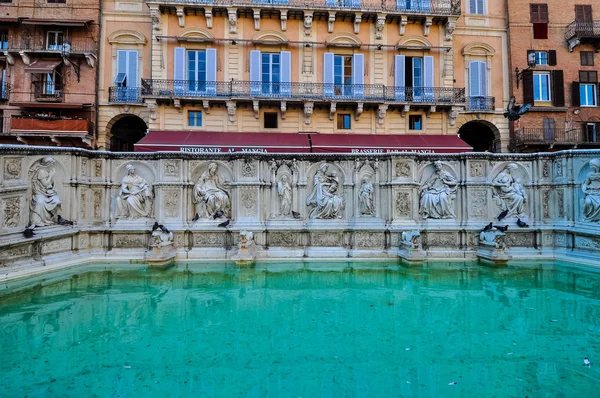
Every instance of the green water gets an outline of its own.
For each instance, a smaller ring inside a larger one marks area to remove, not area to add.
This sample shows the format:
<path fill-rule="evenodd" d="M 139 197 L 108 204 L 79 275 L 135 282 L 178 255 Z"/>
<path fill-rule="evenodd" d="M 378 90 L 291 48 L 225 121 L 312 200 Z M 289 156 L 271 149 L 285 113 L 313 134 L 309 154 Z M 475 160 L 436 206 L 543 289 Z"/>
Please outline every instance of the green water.
<path fill-rule="evenodd" d="M 184 266 L 165 271 L 141 269 L 79 270 L 80 275 L 66 274 L 40 280 L 30 287 L 3 286 L 0 295 L 0 396 L 15 397 L 327 397 L 597 397 L 600 386 L 600 274 L 577 269 L 546 266 L 495 269 L 474 265 L 460 265 L 407 268 L 377 263 L 370 269 L 359 263 L 361 270 L 345 265 L 283 271 L 272 268 L 240 269 L 231 265 L 215 266 L 209 271 L 204 264 L 186 270 Z M 590 357 L 592 367 L 583 366 L 583 358 Z"/>

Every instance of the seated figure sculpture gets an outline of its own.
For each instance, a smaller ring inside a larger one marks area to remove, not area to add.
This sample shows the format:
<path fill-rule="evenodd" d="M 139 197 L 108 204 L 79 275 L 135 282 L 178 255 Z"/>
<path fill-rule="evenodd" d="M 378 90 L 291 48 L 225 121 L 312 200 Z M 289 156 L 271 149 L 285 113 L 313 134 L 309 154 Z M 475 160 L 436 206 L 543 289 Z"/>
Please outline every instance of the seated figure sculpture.
<path fill-rule="evenodd" d="M 582 190 L 584 194 L 583 216 L 585 221 L 589 221 L 596 222 L 600 221 L 600 159 L 594 159 L 589 162 L 592 171 L 588 173 L 585 180 L 582 185 Z"/>
<path fill-rule="evenodd" d="M 126 166 L 127 174 L 123 177 L 120 190 L 116 200 L 117 207 L 116 216 L 117 219 L 134 219 L 150 217 L 152 213 L 153 201 L 153 195 L 152 186 L 142 177 L 135 173 L 135 167 L 131 164 Z"/>
<path fill-rule="evenodd" d="M 313 207 L 309 212 L 309 218 L 320 219 L 329 219 L 342 218 L 342 212 L 344 208 L 344 202 L 342 197 L 337 194 L 339 186 L 339 180 L 335 172 L 327 173 L 329 167 L 327 163 L 321 163 L 313 179 L 314 185 L 313 190 L 306 200 L 306 205 Z"/>
<path fill-rule="evenodd" d="M 506 217 L 517 217 L 522 218 L 526 217 L 525 208 L 527 197 L 523 187 L 517 179 L 512 175 L 512 171 L 518 168 L 515 163 L 509 163 L 504 168 L 493 180 L 492 185 L 496 188 L 493 196 L 499 208 L 503 211 L 507 211 Z"/>
<path fill-rule="evenodd" d="M 423 184 L 419 191 L 420 204 L 419 213 L 425 219 L 446 219 L 455 217 L 453 209 L 453 201 L 456 195 L 458 180 L 448 172 L 444 170 L 441 162 L 437 161 L 433 163 L 435 170 L 431 177 Z"/>
<path fill-rule="evenodd" d="M 196 217 L 205 219 L 213 217 L 218 213 L 222 216 L 217 218 L 226 218 L 230 217 L 231 211 L 231 203 L 230 196 L 221 183 L 217 172 L 218 168 L 217 163 L 210 163 L 207 169 L 200 177 L 194 187 L 192 200 L 195 206 Z"/>
<path fill-rule="evenodd" d="M 55 160 L 50 157 L 45 157 L 32 169 L 32 195 L 30 203 L 30 219 L 28 228 L 32 229 L 37 226 L 44 226 L 56 224 L 56 216 L 61 207 L 61 201 L 55 188 L 54 179 L 55 170 L 54 168 Z"/>

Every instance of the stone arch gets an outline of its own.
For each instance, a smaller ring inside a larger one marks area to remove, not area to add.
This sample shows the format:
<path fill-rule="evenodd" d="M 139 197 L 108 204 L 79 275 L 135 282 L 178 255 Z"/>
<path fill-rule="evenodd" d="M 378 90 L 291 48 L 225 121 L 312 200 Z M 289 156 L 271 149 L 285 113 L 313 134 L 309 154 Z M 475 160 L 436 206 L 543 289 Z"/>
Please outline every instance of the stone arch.
<path fill-rule="evenodd" d="M 221 182 L 232 182 L 234 174 L 233 170 L 225 163 L 221 161 L 213 160 L 202 162 L 201 163 L 192 168 L 190 175 L 191 181 L 195 184 L 203 173 L 207 170 L 209 165 L 213 163 L 217 164 L 217 173 Z M 227 192 L 231 195 L 231 191 Z"/>
<path fill-rule="evenodd" d="M 120 182 L 127 173 L 126 166 L 131 165 L 135 167 L 135 172 L 149 183 L 152 184 L 156 181 L 156 175 L 153 167 L 144 162 L 134 160 L 123 163 L 116 171 L 115 176 L 117 182 Z"/>
<path fill-rule="evenodd" d="M 399 40 L 397 44 L 397 48 L 409 47 L 413 47 L 421 49 L 430 49 L 432 46 L 431 42 L 426 39 L 426 38 L 418 36 L 409 36 Z"/>
<path fill-rule="evenodd" d="M 501 134 L 497 126 L 491 122 L 483 119 L 476 119 L 473 115 L 473 117 L 466 119 L 466 121 L 460 125 L 457 124 L 459 137 L 468 144 L 473 147 L 473 151 L 478 152 L 500 152 L 501 146 Z"/>
<path fill-rule="evenodd" d="M 110 44 L 143 45 L 147 44 L 147 40 L 144 34 L 134 30 L 124 29 L 115 31 L 108 36 L 108 40 Z"/>
<path fill-rule="evenodd" d="M 115 116 L 107 123 L 106 128 L 107 137 L 106 142 L 108 149 L 114 152 L 118 152 L 133 151 L 133 145 L 144 137 L 147 131 L 148 122 L 141 115 L 141 109 L 130 113 L 120 114 Z"/>
<path fill-rule="evenodd" d="M 520 179 L 522 184 L 526 186 L 530 184 L 532 180 L 529 170 L 520 163 L 509 161 L 505 161 L 507 162 L 502 162 L 495 165 L 491 171 L 489 175 L 490 175 L 489 180 L 491 181 L 497 177 L 506 167 L 506 166 L 510 164 L 516 164 L 516 171 L 510 173 L 516 179 Z"/>
<path fill-rule="evenodd" d="M 435 160 L 426 164 L 418 170 L 417 175 L 418 175 L 417 180 L 421 185 L 430 178 L 433 174 L 435 170 L 434 165 Z M 441 161 L 443 170 L 448 171 L 452 176 L 458 180 L 458 175 L 455 169 L 450 164 L 446 162 Z"/>
<path fill-rule="evenodd" d="M 274 44 L 287 44 L 289 41 L 288 36 L 281 32 L 266 30 L 268 31 L 262 31 L 255 34 L 252 38 L 252 42 L 271 42 Z"/>
<path fill-rule="evenodd" d="M 314 181 L 314 177 L 320 165 L 324 163 L 328 165 L 328 172 L 330 173 L 333 171 L 335 171 L 340 181 L 339 182 L 338 194 L 342 194 L 343 190 L 344 181 L 346 181 L 346 175 L 342 167 L 332 162 L 323 161 L 315 163 L 308 168 L 306 175 L 308 180 L 307 182 L 309 187 L 309 191 L 313 190 Z"/>
<path fill-rule="evenodd" d="M 495 49 L 487 43 L 479 42 L 473 42 L 468 44 L 463 48 L 462 53 L 463 56 L 479 56 L 484 57 L 491 56 L 495 55 Z"/>
<path fill-rule="evenodd" d="M 205 29 L 204 29 L 197 27 L 191 27 L 189 28 L 184 29 L 179 33 L 178 37 L 193 38 L 215 39 L 213 33 Z"/>
<path fill-rule="evenodd" d="M 362 44 L 361 40 L 355 35 L 351 33 L 347 32 L 340 32 L 329 35 L 326 39 L 325 42 L 327 46 L 337 46 L 356 47 L 360 47 Z"/>

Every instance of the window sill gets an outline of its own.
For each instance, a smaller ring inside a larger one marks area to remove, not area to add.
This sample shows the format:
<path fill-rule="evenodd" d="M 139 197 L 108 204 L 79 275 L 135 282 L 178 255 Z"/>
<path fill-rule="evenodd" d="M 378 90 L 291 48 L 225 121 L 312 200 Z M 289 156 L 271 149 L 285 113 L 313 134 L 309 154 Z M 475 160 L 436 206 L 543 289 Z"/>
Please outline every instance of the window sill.
<path fill-rule="evenodd" d="M 529 112 L 564 112 L 568 111 L 568 107 L 557 107 L 553 106 L 550 104 L 546 106 L 547 105 L 541 105 L 540 103 L 536 103 L 530 110 Z"/>

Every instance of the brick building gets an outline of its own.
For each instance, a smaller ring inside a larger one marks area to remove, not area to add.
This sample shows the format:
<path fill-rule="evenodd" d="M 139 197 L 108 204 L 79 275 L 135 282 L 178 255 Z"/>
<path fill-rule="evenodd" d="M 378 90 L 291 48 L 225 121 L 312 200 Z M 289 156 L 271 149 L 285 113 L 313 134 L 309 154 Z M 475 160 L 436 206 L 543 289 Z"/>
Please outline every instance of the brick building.
<path fill-rule="evenodd" d="M 503 1 L 488 6 L 483 0 L 462 3 L 456 0 L 385 1 L 357 0 L 269 1 L 148 0 L 121 2 L 104 2 L 98 132 L 100 148 L 129 151 L 149 131 L 148 137 L 160 135 L 162 140 L 176 150 L 181 138 L 224 137 L 231 140 L 239 139 L 223 133 L 260 133 L 274 137 L 279 134 L 312 133 L 329 134 L 419 137 L 426 147 L 448 142 L 462 130 L 467 140 L 484 150 L 506 150 L 508 143 L 508 126 L 501 114 L 508 95 L 508 70 L 505 7 Z M 480 142 L 474 132 L 486 131 L 486 139 Z"/>
<path fill-rule="evenodd" d="M 96 116 L 97 63 L 100 9 L 98 0 L 5 0 L 0 3 L 0 124 L 0 143 L 18 143 L 48 145 L 90 147 L 95 147 L 94 127 Z"/>
<path fill-rule="evenodd" d="M 600 60 L 597 51 L 600 45 L 600 17 L 594 20 L 594 13 L 600 13 L 600 1 L 585 2 L 568 0 L 554 0 L 527 2 L 508 0 L 512 92 L 519 103 L 529 103 L 533 105 L 532 110 L 511 125 L 511 150 L 521 152 L 527 152 L 576 148 L 591 148 L 600 146 L 600 109 L 598 105 L 598 64 Z"/>

